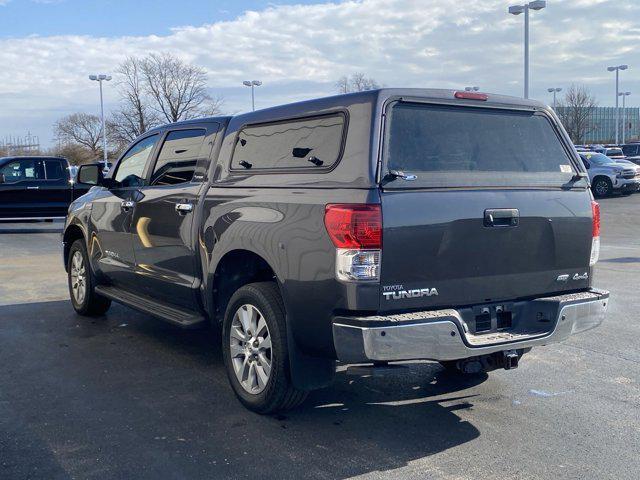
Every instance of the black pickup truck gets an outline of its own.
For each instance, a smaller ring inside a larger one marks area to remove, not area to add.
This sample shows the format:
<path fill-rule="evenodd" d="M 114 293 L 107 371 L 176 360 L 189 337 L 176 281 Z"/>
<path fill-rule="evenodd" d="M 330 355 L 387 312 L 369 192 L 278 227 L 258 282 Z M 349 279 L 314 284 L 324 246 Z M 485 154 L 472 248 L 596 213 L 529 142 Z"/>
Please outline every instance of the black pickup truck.
<path fill-rule="evenodd" d="M 87 185 L 76 185 L 70 173 L 69 164 L 66 158 L 43 156 L 0 157 L 0 220 L 46 220 L 66 217 L 69 206 L 73 200 L 85 194 L 89 190 Z"/>
<path fill-rule="evenodd" d="M 114 300 L 186 328 L 210 322 L 222 326 L 223 356 L 232 388 L 245 406 L 262 414 L 287 409 L 301 402 L 308 391 L 330 384 L 338 361 L 383 367 L 389 362 L 425 359 L 439 362 L 454 375 L 517 367 L 519 359 L 534 346 L 550 344 L 602 323 L 610 294 L 592 287 L 592 269 L 599 256 L 600 207 L 593 201 L 584 167 L 552 110 L 537 102 L 492 94 L 420 89 L 383 89 L 301 102 L 236 116 L 179 122 L 149 131 L 135 141 L 104 179 L 98 166 L 81 166 L 78 181 L 96 186 L 72 204 L 62 237 L 72 305 L 80 315 L 103 315 Z"/>

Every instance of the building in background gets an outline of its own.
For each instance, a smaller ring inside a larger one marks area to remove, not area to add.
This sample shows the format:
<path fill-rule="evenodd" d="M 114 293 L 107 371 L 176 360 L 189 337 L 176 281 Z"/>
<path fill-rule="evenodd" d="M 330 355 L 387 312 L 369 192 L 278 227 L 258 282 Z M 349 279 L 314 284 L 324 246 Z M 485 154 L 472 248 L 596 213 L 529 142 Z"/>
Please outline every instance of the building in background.
<path fill-rule="evenodd" d="M 615 140 L 615 131 L 616 111 L 616 107 L 596 107 L 590 108 L 589 123 L 589 128 L 585 135 L 584 143 L 594 144 L 597 143 L 613 143 Z M 640 108 L 636 107 L 628 107 L 624 109 L 620 108 L 620 142 L 622 138 L 623 118 L 624 122 L 625 133 L 624 137 L 627 142 L 640 140 Z M 556 108 L 557 113 L 562 117 L 562 112 L 570 107 L 564 107 L 560 106 Z"/>

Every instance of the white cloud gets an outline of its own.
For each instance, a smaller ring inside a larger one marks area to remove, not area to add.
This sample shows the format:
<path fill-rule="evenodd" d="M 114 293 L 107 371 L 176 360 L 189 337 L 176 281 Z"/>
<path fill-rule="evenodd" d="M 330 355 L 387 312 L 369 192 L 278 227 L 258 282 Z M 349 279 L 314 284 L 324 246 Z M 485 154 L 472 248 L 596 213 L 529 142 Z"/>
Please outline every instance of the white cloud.
<path fill-rule="evenodd" d="M 112 72 L 124 56 L 169 51 L 206 68 L 213 93 L 222 92 L 227 98 L 227 108 L 236 111 L 246 108 L 246 93 L 241 86 L 241 80 L 256 77 L 264 82 L 258 93 L 258 106 L 332 93 L 334 80 L 343 74 L 362 71 L 388 86 L 460 87 L 474 83 L 485 90 L 518 95 L 521 91 L 522 63 L 522 18 L 508 15 L 504 0 L 466 0 L 463 11 L 459 0 L 353 0 L 340 3 L 270 7 L 261 11 L 250 11 L 233 20 L 206 25 L 175 28 L 169 35 L 107 38 L 69 35 L 45 37 L 36 36 L 0 40 L 0 104 L 0 133 L 22 133 L 11 129 L 28 127 L 46 137 L 54 117 L 75 110 L 95 111 L 95 85 L 85 79 L 90 72 Z M 532 13 L 532 93 L 546 99 L 546 86 L 567 85 L 572 82 L 587 82 L 603 103 L 607 103 L 612 78 L 603 67 L 616 62 L 630 63 L 632 68 L 623 74 L 629 90 L 640 85 L 633 61 L 640 43 L 640 6 L 636 0 L 568 0 L 548 3 L 548 9 Z M 112 85 L 108 85 L 107 104 L 117 101 Z"/>

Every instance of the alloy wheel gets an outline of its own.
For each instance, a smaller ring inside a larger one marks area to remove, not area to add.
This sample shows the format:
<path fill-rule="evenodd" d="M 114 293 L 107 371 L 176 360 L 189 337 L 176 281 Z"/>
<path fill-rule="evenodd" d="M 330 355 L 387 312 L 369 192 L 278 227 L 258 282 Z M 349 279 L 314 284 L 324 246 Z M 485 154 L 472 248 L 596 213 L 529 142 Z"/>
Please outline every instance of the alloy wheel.
<path fill-rule="evenodd" d="M 230 356 L 234 371 L 237 379 L 245 391 L 252 394 L 260 394 L 265 388 L 271 375 L 273 358 L 271 336 L 266 322 L 261 312 L 254 305 L 246 304 L 239 307 L 234 315 L 230 330 Z"/>
<path fill-rule="evenodd" d="M 606 195 L 608 192 L 609 188 L 607 182 L 603 180 L 599 180 L 596 184 L 595 187 L 596 193 L 600 196 Z"/>
<path fill-rule="evenodd" d="M 72 292 L 75 300 L 78 305 L 80 305 L 84 302 L 86 294 L 86 269 L 83 256 L 80 251 L 75 251 L 72 257 L 70 272 Z"/>

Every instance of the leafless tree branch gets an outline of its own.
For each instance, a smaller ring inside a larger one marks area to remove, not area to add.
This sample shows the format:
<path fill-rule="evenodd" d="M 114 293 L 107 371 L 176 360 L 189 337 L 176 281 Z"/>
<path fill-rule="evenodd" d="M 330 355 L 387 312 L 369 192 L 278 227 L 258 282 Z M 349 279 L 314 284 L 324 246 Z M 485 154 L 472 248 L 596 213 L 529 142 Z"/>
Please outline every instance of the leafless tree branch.
<path fill-rule="evenodd" d="M 590 92 L 586 86 L 580 85 L 572 84 L 567 90 L 563 100 L 559 102 L 556 110 L 562 122 L 564 127 L 572 140 L 576 144 L 583 144 L 587 134 L 593 130 L 594 126 L 592 120 L 592 111 L 597 105 L 595 98 Z"/>

